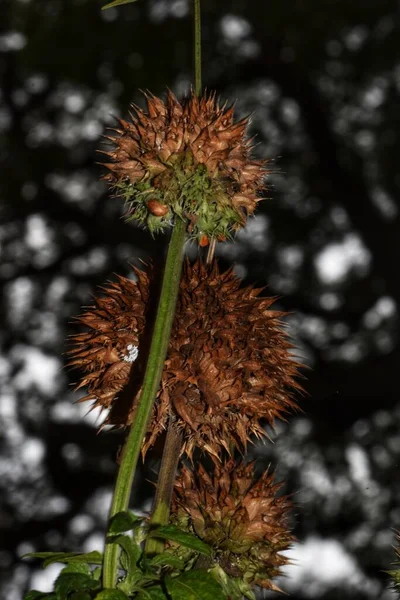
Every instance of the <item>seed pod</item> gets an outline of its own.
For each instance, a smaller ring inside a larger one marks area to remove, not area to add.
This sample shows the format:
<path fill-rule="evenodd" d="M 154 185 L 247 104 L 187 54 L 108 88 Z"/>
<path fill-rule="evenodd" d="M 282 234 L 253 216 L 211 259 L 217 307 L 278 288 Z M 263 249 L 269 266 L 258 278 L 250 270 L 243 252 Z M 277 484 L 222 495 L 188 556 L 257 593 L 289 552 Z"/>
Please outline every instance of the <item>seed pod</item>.
<path fill-rule="evenodd" d="M 169 211 L 168 206 L 165 205 L 160 202 L 156 199 L 152 199 L 148 201 L 147 202 L 147 207 L 150 213 L 158 217 L 164 216 L 167 215 L 168 211 Z"/>

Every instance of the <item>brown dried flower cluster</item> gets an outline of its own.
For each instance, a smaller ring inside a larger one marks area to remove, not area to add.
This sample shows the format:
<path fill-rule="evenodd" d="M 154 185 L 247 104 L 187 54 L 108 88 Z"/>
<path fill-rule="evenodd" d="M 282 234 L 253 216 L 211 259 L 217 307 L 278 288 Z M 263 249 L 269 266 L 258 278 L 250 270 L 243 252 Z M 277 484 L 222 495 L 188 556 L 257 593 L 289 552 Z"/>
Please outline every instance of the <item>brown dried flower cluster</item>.
<path fill-rule="evenodd" d="M 161 231 L 170 225 L 174 216 L 188 219 L 188 232 L 202 245 L 206 245 L 210 239 L 225 239 L 245 224 L 248 215 L 253 214 L 264 185 L 264 179 L 267 172 L 266 161 L 251 159 L 252 142 L 246 137 L 247 119 L 233 123 L 233 107 L 219 106 L 214 93 L 199 98 L 193 93 L 181 102 L 169 91 L 165 102 L 155 96 L 147 95 L 147 113 L 135 106 L 131 121 L 120 120 L 117 135 L 108 137 L 116 149 L 104 153 L 113 161 L 105 164 L 110 172 L 105 177 L 119 195 L 125 199 L 128 207 L 128 216 L 149 227 L 151 232 Z"/>
<path fill-rule="evenodd" d="M 222 448 L 231 453 L 235 447 L 243 450 L 251 436 L 264 437 L 263 423 L 273 425 L 276 418 L 283 418 L 288 410 L 297 407 L 291 394 L 301 386 L 294 380 L 298 372 L 298 365 L 290 354 L 291 345 L 280 321 L 281 313 L 269 309 L 275 299 L 259 297 L 261 290 L 252 287 L 240 288 L 240 281 L 231 270 L 220 273 L 215 262 L 210 270 L 199 261 L 192 265 L 186 263 L 181 283 L 176 314 L 159 392 L 153 411 L 151 424 L 143 449 L 144 454 L 164 429 L 171 414 L 175 416 L 177 425 L 183 432 L 183 451 L 190 457 L 197 446 L 218 459 Z M 120 276 L 117 282 L 106 288 L 104 297 L 97 299 L 96 304 L 80 317 L 79 321 L 89 328 L 89 332 L 75 336 L 70 364 L 81 368 L 85 375 L 78 387 L 88 386 L 88 393 L 82 400 L 94 399 L 95 404 L 106 408 L 118 404 L 119 395 L 128 381 L 132 355 L 132 349 L 140 348 L 140 338 L 145 326 L 145 307 L 148 294 L 149 278 L 144 272 L 136 270 L 138 284 Z M 107 423 L 127 425 L 133 418 L 134 402 L 118 422 L 111 411 Z"/>
<path fill-rule="evenodd" d="M 288 559 L 280 553 L 289 548 L 294 539 L 287 526 L 287 517 L 291 507 L 287 497 L 277 495 L 281 485 L 273 482 L 273 477 L 266 472 L 256 481 L 254 474 L 254 463 L 237 465 L 232 459 L 225 464 L 215 465 L 213 475 L 209 475 L 201 464 L 194 472 L 184 466 L 176 481 L 172 501 L 171 514 L 173 521 L 181 527 L 195 533 L 202 540 L 215 549 L 214 559 L 229 576 L 236 578 L 249 585 L 258 585 L 266 589 L 279 590 L 271 580 L 280 574 L 281 567 L 288 563 Z"/>

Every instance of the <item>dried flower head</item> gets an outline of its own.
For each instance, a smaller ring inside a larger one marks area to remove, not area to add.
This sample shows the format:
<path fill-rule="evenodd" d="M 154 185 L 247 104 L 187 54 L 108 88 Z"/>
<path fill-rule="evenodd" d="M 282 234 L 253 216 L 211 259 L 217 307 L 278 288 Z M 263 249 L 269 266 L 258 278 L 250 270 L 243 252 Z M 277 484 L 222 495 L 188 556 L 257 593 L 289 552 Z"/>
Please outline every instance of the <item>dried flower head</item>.
<path fill-rule="evenodd" d="M 220 273 L 216 263 L 208 270 L 200 261 L 192 265 L 186 263 L 180 287 L 177 309 L 161 384 L 153 411 L 152 420 L 143 449 L 144 454 L 166 426 L 169 416 L 174 415 L 178 427 L 183 431 L 183 450 L 190 458 L 196 446 L 218 458 L 223 447 L 229 453 L 236 447 L 243 450 L 252 435 L 264 436 L 263 422 L 272 426 L 276 418 L 282 418 L 289 409 L 297 407 L 291 394 L 301 386 L 294 380 L 299 368 L 290 353 L 291 346 L 280 321 L 281 313 L 269 309 L 275 299 L 259 297 L 261 289 L 250 287 L 240 288 L 240 281 L 231 270 Z M 75 336 L 70 364 L 81 367 L 86 374 L 78 387 L 88 386 L 89 393 L 82 400 L 93 399 L 97 405 L 113 408 L 107 422 L 113 424 L 128 424 L 132 420 L 135 406 L 133 401 L 126 413 L 116 417 L 119 395 L 128 380 L 130 367 L 135 370 L 136 363 L 129 364 L 126 360 L 129 345 L 140 346 L 140 336 L 144 331 L 149 280 L 145 272 L 135 271 L 139 278 L 138 283 L 119 277 L 117 282 L 105 289 L 106 295 L 78 319 L 89 328 L 89 332 Z"/>
<path fill-rule="evenodd" d="M 256 207 L 267 171 L 265 160 L 255 160 L 250 157 L 252 142 L 246 137 L 247 117 L 234 124 L 232 107 L 219 106 L 214 93 L 199 98 L 192 92 L 190 96 L 181 102 L 169 91 L 165 102 L 153 95 L 146 95 L 147 113 L 135 106 L 131 121 L 119 120 L 119 128 L 115 130 L 118 135 L 107 137 L 116 146 L 112 151 L 104 153 L 113 161 L 104 164 L 110 171 L 105 177 L 119 196 L 126 200 L 128 217 L 148 226 L 152 233 L 163 230 L 170 225 L 172 217 L 176 216 L 187 219 L 189 234 L 206 245 L 209 239 L 224 239 L 243 226 Z"/>
<path fill-rule="evenodd" d="M 76 387 L 76 391 L 86 386 L 89 392 L 79 401 L 95 400 L 94 406 L 109 408 L 127 383 L 132 364 L 137 359 L 139 352 L 139 340 L 145 326 L 145 312 L 149 294 L 149 279 L 144 271 L 134 268 L 137 282 L 118 275 L 117 281 L 103 288 L 104 295 L 95 300 L 95 304 L 76 319 L 87 328 L 87 332 L 71 336 L 73 346 L 68 353 L 70 357 L 69 366 L 78 367 L 84 372 L 84 377 Z"/>
<path fill-rule="evenodd" d="M 229 577 L 238 578 L 250 586 L 258 585 L 267 589 L 278 589 L 272 579 L 280 574 L 280 568 L 289 561 L 281 552 L 288 549 L 293 541 L 293 537 L 287 526 L 288 513 L 291 507 L 287 497 L 277 495 L 281 485 L 273 482 L 273 477 L 266 472 L 257 480 L 254 475 L 254 463 L 237 465 L 231 458 L 226 464 L 215 465 L 213 475 L 208 474 L 202 464 L 193 471 L 184 466 L 176 481 L 171 506 L 171 518 L 175 524 L 195 534 L 214 549 L 214 559 Z"/>

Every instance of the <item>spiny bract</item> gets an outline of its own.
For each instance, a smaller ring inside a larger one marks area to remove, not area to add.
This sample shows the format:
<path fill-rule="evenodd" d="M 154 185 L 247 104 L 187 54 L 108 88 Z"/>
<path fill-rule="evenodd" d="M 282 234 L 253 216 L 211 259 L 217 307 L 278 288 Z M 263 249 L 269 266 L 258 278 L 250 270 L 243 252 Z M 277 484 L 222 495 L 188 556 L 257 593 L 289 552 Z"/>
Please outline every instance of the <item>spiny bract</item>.
<path fill-rule="evenodd" d="M 252 141 L 246 137 L 247 117 L 234 124 L 233 117 L 233 108 L 220 107 L 214 93 L 199 98 L 193 93 L 181 102 L 169 91 L 165 103 L 158 97 L 147 94 L 147 113 L 135 106 L 130 121 L 120 119 L 116 134 L 108 137 L 115 147 L 112 151 L 104 153 L 113 161 L 104 164 L 110 171 L 104 178 L 110 183 L 117 195 L 126 200 L 128 218 L 147 226 L 153 234 L 171 225 L 175 217 L 187 219 L 189 236 L 197 239 L 201 245 L 207 245 L 210 239 L 223 240 L 245 225 L 248 216 L 254 212 L 262 190 L 267 169 L 267 160 L 256 160 L 251 158 Z"/>
<path fill-rule="evenodd" d="M 231 269 L 221 274 L 216 263 L 209 269 L 199 260 L 193 265 L 185 263 L 178 300 L 177 309 L 160 387 L 153 410 L 151 423 L 143 447 L 144 454 L 165 428 L 170 415 L 174 415 L 176 423 L 183 433 L 183 450 L 190 458 L 196 446 L 209 453 L 217 460 L 223 447 L 230 454 L 235 447 L 242 451 L 253 434 L 259 438 L 265 435 L 263 424 L 273 425 L 276 418 L 283 418 L 288 410 L 297 406 L 291 395 L 300 387 L 295 378 L 299 368 L 291 354 L 291 345 L 280 321 L 282 313 L 269 309 L 275 298 L 259 297 L 261 290 L 250 287 L 240 288 L 240 282 Z M 84 370 L 84 376 L 78 387 L 88 386 L 88 393 L 82 400 L 94 399 L 96 405 L 111 409 L 106 423 L 125 425 L 132 421 L 139 390 L 127 407 L 120 399 L 122 392 L 137 367 L 137 361 L 129 362 L 133 349 L 138 348 L 139 356 L 146 319 L 146 303 L 149 292 L 149 278 L 145 272 L 137 270 L 138 283 L 122 277 L 104 289 L 105 295 L 77 319 L 90 330 L 74 337 L 70 364 Z"/>
<path fill-rule="evenodd" d="M 273 477 L 266 472 L 259 478 L 255 478 L 254 463 L 238 464 L 231 459 L 224 464 L 215 465 L 213 474 L 209 474 L 201 464 L 194 471 L 184 466 L 175 483 L 171 509 L 172 522 L 182 528 L 194 533 L 213 548 L 215 561 L 227 575 L 237 580 L 242 594 L 253 586 L 258 585 L 267 589 L 279 589 L 271 580 L 278 575 L 283 565 L 288 564 L 288 559 L 280 553 L 288 549 L 294 539 L 288 528 L 287 519 L 291 506 L 287 497 L 277 495 L 281 485 L 274 482 Z"/>

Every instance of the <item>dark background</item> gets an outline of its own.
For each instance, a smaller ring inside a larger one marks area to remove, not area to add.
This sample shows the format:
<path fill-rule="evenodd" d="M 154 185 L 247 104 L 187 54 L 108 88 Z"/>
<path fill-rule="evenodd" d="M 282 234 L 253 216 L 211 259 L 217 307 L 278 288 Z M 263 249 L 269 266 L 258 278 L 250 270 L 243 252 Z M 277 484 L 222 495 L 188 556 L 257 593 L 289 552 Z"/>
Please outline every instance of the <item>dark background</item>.
<path fill-rule="evenodd" d="M 276 159 L 269 196 L 234 244 L 219 245 L 218 253 L 224 266 L 234 261 L 238 274 L 248 282 L 268 285 L 268 293 L 280 296 L 275 307 L 291 311 L 287 323 L 303 361 L 310 366 L 305 384 L 309 395 L 300 402 L 304 411 L 276 429 L 273 442 L 253 449 L 263 465 L 271 463 L 297 502 L 293 522 L 298 541 L 293 552 L 294 565 L 280 584 L 294 599 L 392 599 L 384 572 L 393 560 L 394 528 L 400 528 L 400 406 L 398 396 L 400 360 L 398 305 L 400 300 L 399 153 L 400 32 L 398 3 L 393 0 L 217 0 L 203 0 L 204 83 L 237 105 L 237 117 L 252 113 L 251 133 L 257 135 L 257 155 Z M 58 568 L 40 572 L 37 565 L 19 562 L 19 555 L 34 550 L 91 550 L 101 547 L 115 469 L 115 453 L 123 438 L 117 434 L 96 434 L 96 416 L 72 402 L 78 398 L 70 386 L 77 376 L 63 368 L 66 335 L 73 333 L 72 317 L 90 300 L 95 288 L 118 273 L 128 274 L 128 261 L 160 257 L 164 242 L 122 221 L 122 202 L 107 197 L 96 152 L 106 127 L 113 124 L 113 115 L 126 115 L 130 101 L 143 103 L 139 88 L 162 94 L 167 85 L 181 95 L 191 83 L 191 3 L 186 0 L 146 0 L 104 12 L 94 0 L 3 0 L 0 40 L 1 97 L 0 116 L 1 203 L 0 276 L 4 293 L 1 315 L 0 398 L 0 527 L 3 598 L 19 600 L 28 586 L 47 590 Z M 149 509 L 147 479 L 157 458 L 138 479 L 136 505 Z"/>

